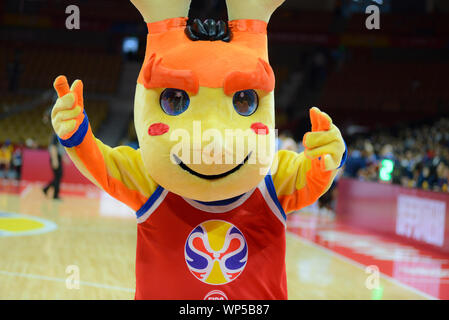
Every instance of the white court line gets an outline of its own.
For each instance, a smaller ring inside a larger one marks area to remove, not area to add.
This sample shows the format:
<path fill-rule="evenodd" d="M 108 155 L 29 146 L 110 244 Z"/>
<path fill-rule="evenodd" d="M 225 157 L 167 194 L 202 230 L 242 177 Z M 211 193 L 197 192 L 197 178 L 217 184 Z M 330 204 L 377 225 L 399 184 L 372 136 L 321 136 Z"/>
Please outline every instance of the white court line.
<path fill-rule="evenodd" d="M 42 280 L 48 281 L 61 282 L 65 283 L 66 279 L 62 278 L 52 277 L 34 274 L 14 272 L 4 271 L 5 270 L 0 270 L 0 275 L 4 275 L 18 277 L 19 277 Z M 83 281 L 79 281 L 80 285 L 92 287 L 122 291 L 127 292 L 135 292 L 135 290 L 130 288 L 126 288 L 117 286 L 113 286 L 105 284 Z"/>
<path fill-rule="evenodd" d="M 22 192 L 21 191 L 20 197 L 23 198 L 29 194 L 33 188 L 33 185 L 32 184 L 28 184 Z"/>
<path fill-rule="evenodd" d="M 325 247 L 319 245 L 305 238 L 303 238 L 296 234 L 289 231 L 287 231 L 287 234 L 304 243 L 323 251 L 332 256 L 340 259 L 361 269 L 365 271 L 366 266 L 329 249 Z M 403 283 L 396 279 L 381 272 L 380 275 L 390 281 L 397 285 L 402 287 L 426 298 L 430 300 L 439 300 L 439 299 L 413 287 Z"/>

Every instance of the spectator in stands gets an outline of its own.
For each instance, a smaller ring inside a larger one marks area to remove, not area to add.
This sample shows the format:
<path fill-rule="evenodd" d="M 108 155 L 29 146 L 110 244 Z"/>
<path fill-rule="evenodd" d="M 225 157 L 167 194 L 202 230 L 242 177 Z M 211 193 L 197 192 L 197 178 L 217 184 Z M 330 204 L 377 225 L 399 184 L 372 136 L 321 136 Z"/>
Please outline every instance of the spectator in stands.
<path fill-rule="evenodd" d="M 347 160 L 344 167 L 344 174 L 346 177 L 355 178 L 359 176 L 360 170 L 366 169 L 367 165 L 367 160 L 359 149 L 354 149 L 350 151 L 349 151 Z"/>
<path fill-rule="evenodd" d="M 0 167 L 3 171 L 3 176 L 4 178 L 8 178 L 11 164 L 13 150 L 13 146 L 12 146 L 10 141 L 8 139 L 2 146 L 0 149 Z"/>
<path fill-rule="evenodd" d="M 408 187 L 444 192 L 448 192 L 449 170 L 449 119 L 441 119 L 431 126 L 425 125 L 414 128 L 406 128 L 390 134 L 382 131 L 374 133 L 368 137 L 356 139 L 349 147 L 349 155 L 344 170 L 345 176 L 370 181 L 377 181 L 379 177 L 379 164 L 384 158 L 394 161 L 394 169 L 392 173 L 392 183 Z M 369 139 L 369 144 L 363 139 Z"/>
<path fill-rule="evenodd" d="M 437 171 L 436 191 L 448 192 L 449 190 L 449 167 L 446 163 L 442 162 L 438 165 L 437 170 Z"/>

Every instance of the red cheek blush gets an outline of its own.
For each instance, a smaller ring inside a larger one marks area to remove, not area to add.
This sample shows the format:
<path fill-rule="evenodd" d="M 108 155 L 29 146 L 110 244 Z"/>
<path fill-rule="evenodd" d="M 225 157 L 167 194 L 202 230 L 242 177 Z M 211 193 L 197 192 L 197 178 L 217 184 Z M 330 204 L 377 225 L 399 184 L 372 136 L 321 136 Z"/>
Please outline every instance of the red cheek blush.
<path fill-rule="evenodd" d="M 169 126 L 163 123 L 155 123 L 151 125 L 150 126 L 148 130 L 148 134 L 152 136 L 157 136 L 162 135 L 169 131 Z"/>
<path fill-rule="evenodd" d="M 257 134 L 266 135 L 269 133 L 269 128 L 265 125 L 263 123 L 257 122 L 258 123 L 254 123 L 251 125 L 251 129 Z"/>

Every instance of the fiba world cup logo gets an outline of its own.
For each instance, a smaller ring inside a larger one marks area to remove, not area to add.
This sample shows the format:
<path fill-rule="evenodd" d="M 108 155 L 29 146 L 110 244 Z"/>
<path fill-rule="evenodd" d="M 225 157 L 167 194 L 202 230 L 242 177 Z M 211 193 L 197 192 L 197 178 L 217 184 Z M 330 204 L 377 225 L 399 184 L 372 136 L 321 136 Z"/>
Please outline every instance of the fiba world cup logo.
<path fill-rule="evenodd" d="M 241 231 L 232 224 L 221 220 L 209 220 L 198 225 L 190 234 L 187 239 L 185 246 L 185 257 L 188 268 L 196 278 L 205 283 L 213 285 L 220 285 L 228 283 L 236 279 L 242 272 L 246 266 L 248 255 L 248 250 L 246 241 Z"/>

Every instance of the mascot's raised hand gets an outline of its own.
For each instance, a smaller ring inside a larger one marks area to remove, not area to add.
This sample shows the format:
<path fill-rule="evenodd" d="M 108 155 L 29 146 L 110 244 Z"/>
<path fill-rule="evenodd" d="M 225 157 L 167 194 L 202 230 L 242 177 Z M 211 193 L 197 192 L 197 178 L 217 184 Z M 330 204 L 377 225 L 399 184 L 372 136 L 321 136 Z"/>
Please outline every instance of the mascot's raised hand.
<path fill-rule="evenodd" d="M 51 114 L 52 124 L 56 133 L 61 139 L 66 140 L 70 139 L 79 128 L 83 122 L 85 117 L 84 113 L 83 96 L 83 84 L 81 80 L 75 80 L 70 89 L 65 76 L 59 76 L 54 83 L 54 87 L 58 95 L 58 98 Z"/>
<path fill-rule="evenodd" d="M 304 153 L 306 157 L 313 160 L 318 159 L 321 171 L 333 171 L 339 168 L 345 149 L 345 144 L 339 130 L 332 122 L 331 118 L 325 113 L 321 111 L 315 107 L 310 110 L 310 117 L 312 124 L 312 131 L 305 134 L 303 140 L 303 145 L 305 149 Z"/>
<path fill-rule="evenodd" d="M 285 233 L 287 214 L 311 204 L 327 191 L 344 160 L 345 144 L 338 129 L 327 115 L 316 108 L 310 109 L 312 131 L 304 136 L 305 152 L 275 151 L 275 137 L 274 100 L 275 76 L 268 59 L 267 28 L 270 17 L 283 0 L 227 0 L 229 21 L 188 21 L 189 0 L 132 0 L 147 24 L 148 32 L 145 56 L 137 81 L 134 104 L 134 119 L 140 150 L 122 146 L 111 148 L 94 137 L 83 109 L 82 83 L 76 80 L 70 89 L 65 77 L 57 77 L 55 87 L 59 96 L 52 113 L 53 126 L 68 154 L 79 170 L 97 186 L 135 210 L 137 223 L 136 280 L 136 299 L 287 299 L 285 260 Z"/>

